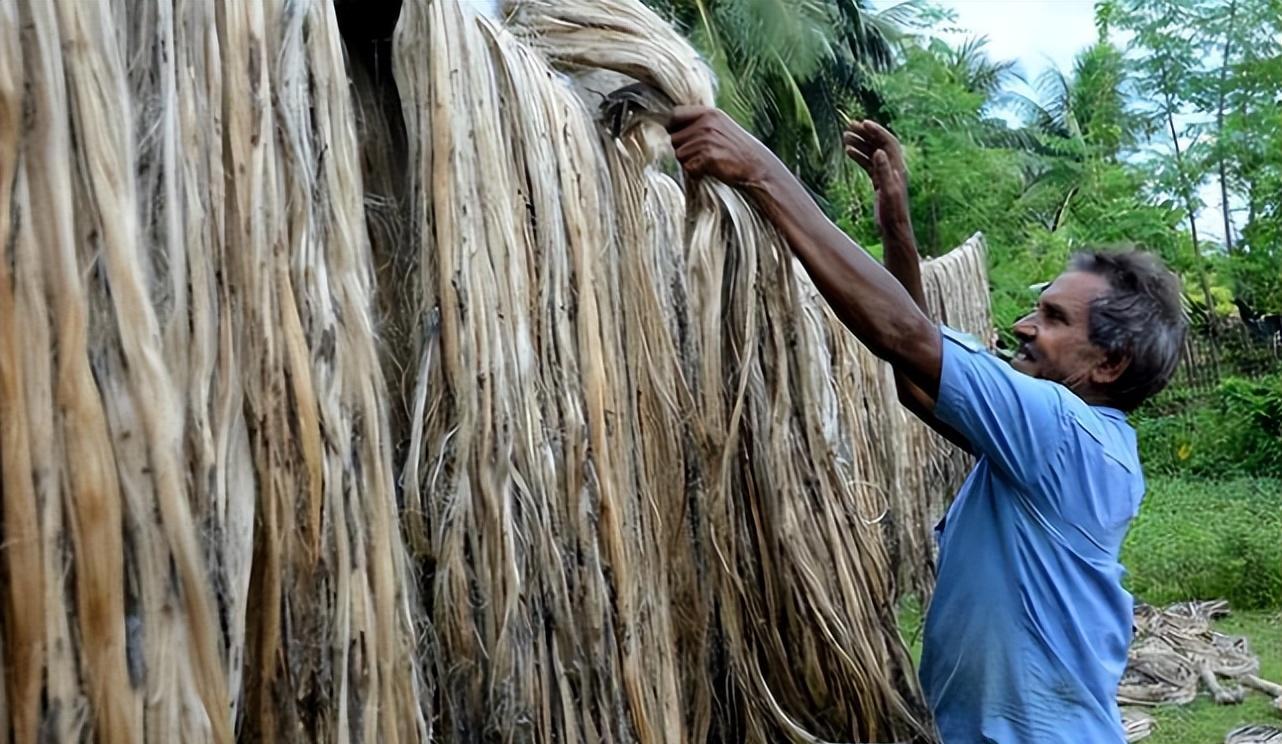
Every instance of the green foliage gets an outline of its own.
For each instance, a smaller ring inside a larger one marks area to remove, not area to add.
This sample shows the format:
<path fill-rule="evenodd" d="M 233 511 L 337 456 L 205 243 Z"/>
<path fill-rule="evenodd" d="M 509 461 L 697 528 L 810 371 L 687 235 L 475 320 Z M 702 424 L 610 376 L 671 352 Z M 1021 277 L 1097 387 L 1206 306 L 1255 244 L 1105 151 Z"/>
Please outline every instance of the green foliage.
<path fill-rule="evenodd" d="M 918 3 L 914 0 L 875 13 L 862 0 L 645 0 L 652 7 L 684 31 L 707 60 L 718 78 L 718 105 L 754 132 L 813 188 L 822 190 L 842 159 L 839 137 L 846 120 L 843 111 L 854 101 L 862 101 L 866 108 L 876 108 L 875 96 L 866 84 L 872 72 L 889 67 L 902 24 L 914 22 Z"/>
<path fill-rule="evenodd" d="M 937 39 L 906 43 L 901 64 L 894 70 L 874 78 L 882 112 L 879 120 L 899 136 L 904 145 L 909 166 L 910 201 L 921 250 L 926 256 L 944 253 L 982 228 L 992 241 L 1001 224 L 1011 224 L 1008 212 L 1023 190 L 1021 154 L 1008 148 L 987 146 L 1006 131 L 1005 124 L 988 119 L 986 112 L 1010 71 L 1010 65 L 988 61 L 981 41 L 973 41 L 955 50 Z M 846 218 L 851 234 L 862 242 L 876 241 L 869 192 L 842 182 L 829 191 L 829 202 L 837 216 Z M 861 116 L 869 113 L 858 109 L 852 113 Z"/>
<path fill-rule="evenodd" d="M 1226 599 L 1236 609 L 1282 608 L 1282 540 L 1282 481 L 1275 478 L 1241 478 L 1229 480 L 1203 480 L 1157 476 L 1149 479 L 1149 489 L 1128 534 L 1121 560 L 1128 570 L 1127 587 L 1138 598 L 1157 605 L 1185 599 Z"/>
<path fill-rule="evenodd" d="M 1164 144 L 1147 161 L 1155 191 L 1179 200 L 1188 213 L 1198 209 L 1197 188 L 1211 178 L 1218 185 L 1222 202 L 1245 205 L 1246 224 L 1240 233 L 1226 217 L 1218 227 L 1226 236 L 1224 249 L 1199 245 L 1203 253 L 1227 252 L 1229 261 L 1227 276 L 1238 301 L 1255 312 L 1276 312 L 1282 304 L 1282 251 L 1279 247 L 1279 203 L 1282 199 L 1282 118 L 1277 115 L 1277 101 L 1282 92 L 1282 3 L 1274 0 L 1106 0 L 1097 5 L 1097 17 L 1130 34 L 1130 69 L 1150 124 L 1148 131 Z M 1201 284 L 1205 266 L 1196 265 L 1199 253 L 1192 257 Z M 1189 230 L 1200 231 L 1196 220 L 1189 216 Z"/>
<path fill-rule="evenodd" d="M 1254 380 L 1227 377 L 1204 404 L 1191 404 L 1186 400 L 1181 408 L 1171 414 L 1171 394 L 1165 393 L 1133 418 L 1146 472 L 1152 474 L 1205 477 L 1260 476 L 1282 477 L 1282 375 L 1273 375 Z"/>
<path fill-rule="evenodd" d="M 1273 228 L 1276 235 L 1267 242 L 1251 239 L 1251 244 L 1243 247 L 1242 251 L 1231 260 L 1226 262 L 1223 271 L 1232 284 L 1233 294 L 1257 314 L 1282 314 L 1282 233 L 1277 232 L 1279 228 Z M 1282 182 L 1277 187 L 1282 191 Z"/>
<path fill-rule="evenodd" d="M 1190 263 L 1191 241 L 1179 228 L 1185 214 L 1167 200 L 1145 194 L 1143 171 L 1125 164 L 1118 149 L 1136 139 L 1136 120 L 1127 107 L 1120 52 L 1104 42 L 1083 51 L 1071 76 L 1053 74 L 1044 81 L 1042 102 L 1018 98 L 1032 122 L 1026 129 L 1012 129 L 987 113 L 1010 97 L 1002 89 L 1011 74 L 1010 64 L 988 60 L 981 40 L 954 49 L 936 38 L 906 42 L 898 68 L 875 77 L 885 123 L 904 143 L 909 169 L 910 201 L 920 249 L 925 256 L 939 255 L 965 240 L 975 230 L 984 230 L 990 246 L 990 275 L 995 322 L 1003 333 L 1034 304 L 1036 294 L 1028 289 L 1061 274 L 1071 253 L 1088 248 L 1141 245 L 1160 254 L 1177 270 Z M 830 206 L 839 224 L 864 245 L 879 240 L 872 218 L 871 195 L 863 176 L 836 179 L 828 191 Z"/>
<path fill-rule="evenodd" d="M 1095 3 L 1099 40 L 1079 54 L 1070 71 L 1050 70 L 1039 79 L 1033 97 L 1016 96 L 1008 88 L 1017 79 L 1012 63 L 989 58 L 982 36 L 951 44 L 930 34 L 956 25 L 950 13 L 923 0 L 910 0 L 873 11 L 867 0 L 646 0 L 690 34 L 720 79 L 719 103 L 754 131 L 812 188 L 830 215 L 862 245 L 878 244 L 866 178 L 843 161 L 838 135 L 848 117 L 872 117 L 890 128 L 905 144 L 913 219 L 923 255 L 940 255 L 981 229 L 991 245 L 993 302 L 1002 331 L 1033 302 L 1026 287 L 1054 279 L 1074 250 L 1134 245 L 1156 252 L 1182 277 L 1195 317 L 1204 317 L 1208 299 L 1217 314 L 1282 312 L 1282 121 L 1275 108 L 1282 91 L 1282 15 L 1279 0 L 1106 0 Z M 1199 186 L 1211 178 L 1220 182 L 1239 219 L 1226 251 L 1208 243 L 1198 219 Z M 1025 123 L 1012 127 L 993 113 L 1014 107 Z M 1112 41 L 1127 38 L 1125 50 Z"/>

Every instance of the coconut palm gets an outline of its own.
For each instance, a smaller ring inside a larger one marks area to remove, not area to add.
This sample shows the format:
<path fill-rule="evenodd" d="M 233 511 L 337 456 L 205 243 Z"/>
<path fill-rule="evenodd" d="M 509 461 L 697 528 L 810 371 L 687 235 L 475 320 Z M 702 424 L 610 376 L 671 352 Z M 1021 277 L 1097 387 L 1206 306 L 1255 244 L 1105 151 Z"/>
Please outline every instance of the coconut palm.
<path fill-rule="evenodd" d="M 1035 135 L 1036 144 L 1031 150 L 1042 157 L 1029 158 L 1025 172 L 1028 183 L 1026 203 L 1049 205 L 1041 210 L 1033 208 L 1034 216 L 1050 231 L 1056 230 L 1062 223 L 1073 200 L 1091 177 L 1096 163 L 1115 164 L 1124 150 L 1136 143 L 1143 122 L 1126 105 L 1125 70 L 1121 52 L 1104 39 L 1077 55 L 1071 74 L 1052 66 L 1036 80 L 1035 97 L 1011 94 L 1006 98 L 1025 116 L 1028 130 Z"/>
<path fill-rule="evenodd" d="M 752 129 L 814 188 L 820 191 L 840 158 L 839 135 L 852 104 L 875 116 L 880 102 L 870 82 L 873 73 L 887 69 L 894 62 L 896 45 L 920 10 L 920 0 L 908 0 L 880 11 L 870 10 L 867 0 L 648 0 L 648 4 L 672 21 L 693 40 L 718 76 L 720 105 L 739 121 Z"/>

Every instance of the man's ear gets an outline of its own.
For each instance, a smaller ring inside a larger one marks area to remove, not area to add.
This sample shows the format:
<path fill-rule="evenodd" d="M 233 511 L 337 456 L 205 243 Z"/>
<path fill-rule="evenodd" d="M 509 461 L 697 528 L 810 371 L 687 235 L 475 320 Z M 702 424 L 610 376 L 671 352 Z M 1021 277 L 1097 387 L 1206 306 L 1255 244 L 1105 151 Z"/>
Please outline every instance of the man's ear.
<path fill-rule="evenodd" d="M 1128 352 L 1107 352 L 1104 357 L 1091 371 L 1091 382 L 1098 387 L 1110 385 L 1115 382 L 1128 368 L 1131 362 L 1131 356 Z"/>

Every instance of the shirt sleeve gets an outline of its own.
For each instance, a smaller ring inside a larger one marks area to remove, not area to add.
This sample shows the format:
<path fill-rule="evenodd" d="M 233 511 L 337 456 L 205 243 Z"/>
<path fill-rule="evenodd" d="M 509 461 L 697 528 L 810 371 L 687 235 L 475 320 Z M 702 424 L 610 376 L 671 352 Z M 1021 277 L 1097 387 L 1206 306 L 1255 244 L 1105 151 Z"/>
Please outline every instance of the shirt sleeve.
<path fill-rule="evenodd" d="M 1063 402 L 1055 384 L 1020 373 L 989 352 L 975 338 L 941 325 L 942 362 L 939 392 L 933 412 L 937 418 L 963 435 L 971 444 L 976 453 L 987 456 L 994 467 L 1006 477 L 1023 484 L 1034 484 L 1062 437 Z"/>

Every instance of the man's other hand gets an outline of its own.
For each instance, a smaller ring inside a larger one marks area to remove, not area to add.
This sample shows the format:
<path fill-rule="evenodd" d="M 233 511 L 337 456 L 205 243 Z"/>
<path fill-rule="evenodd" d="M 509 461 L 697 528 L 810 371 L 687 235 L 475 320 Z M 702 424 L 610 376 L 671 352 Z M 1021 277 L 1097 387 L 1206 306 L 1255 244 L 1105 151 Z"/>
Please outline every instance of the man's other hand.
<path fill-rule="evenodd" d="M 846 155 L 860 165 L 870 175 L 876 195 L 875 217 L 883 236 L 898 234 L 911 227 L 907 185 L 907 171 L 901 146 L 897 139 L 881 125 L 868 120 L 856 120 L 848 124 L 843 135 L 843 143 Z"/>
<path fill-rule="evenodd" d="M 754 188 L 762 186 L 780 162 L 767 148 L 720 109 L 697 106 L 679 106 L 674 108 L 668 126 L 674 151 L 686 174 L 693 178 L 708 176 L 734 187 Z"/>

